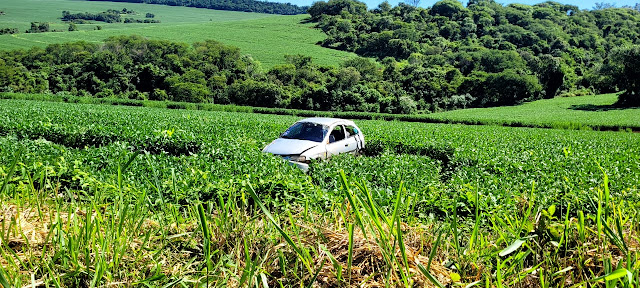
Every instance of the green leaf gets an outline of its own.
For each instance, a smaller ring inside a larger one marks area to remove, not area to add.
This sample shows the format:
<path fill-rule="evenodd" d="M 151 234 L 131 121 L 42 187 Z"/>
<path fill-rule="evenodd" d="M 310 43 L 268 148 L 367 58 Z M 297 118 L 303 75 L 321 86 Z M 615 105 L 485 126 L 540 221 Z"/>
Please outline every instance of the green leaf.
<path fill-rule="evenodd" d="M 450 277 L 452 282 L 459 282 L 461 280 L 461 276 L 457 273 L 454 272 L 450 273 Z"/>
<path fill-rule="evenodd" d="M 434 285 L 437 287 L 442 288 L 446 288 L 421 264 L 417 262 L 417 266 L 422 274 Z"/>
<path fill-rule="evenodd" d="M 556 207 L 555 205 L 551 205 L 548 209 L 549 218 L 550 217 L 552 217 L 555 213 Z"/>
<path fill-rule="evenodd" d="M 310 282 L 307 284 L 306 288 L 311 288 L 315 282 L 319 274 L 322 269 L 323 266 L 326 261 L 326 259 L 323 259 Z"/>
<path fill-rule="evenodd" d="M 502 257 L 503 257 L 510 254 L 515 251 L 521 247 L 521 245 L 525 243 L 527 238 L 519 238 L 521 239 L 516 239 L 513 243 L 501 251 L 499 252 L 499 256 Z"/>
<path fill-rule="evenodd" d="M 625 268 L 620 268 L 618 269 L 605 275 L 595 278 L 589 281 L 598 281 L 602 280 L 609 281 L 618 279 L 627 276 L 627 281 L 631 282 L 633 277 L 633 275 L 630 271 Z"/>
<path fill-rule="evenodd" d="M 15 170 L 16 165 L 19 159 L 23 152 L 24 147 L 23 149 L 22 147 L 17 151 L 16 152 L 14 158 L 9 167 L 9 171 L 6 176 L 1 187 L 0 188 L 0 194 L 3 193 L 3 192 L 12 176 Z"/>
<path fill-rule="evenodd" d="M 8 283 L 8 279 L 7 281 L 5 274 L 3 267 L 0 266 L 0 285 L 5 288 L 8 288 L 13 287 Z"/>

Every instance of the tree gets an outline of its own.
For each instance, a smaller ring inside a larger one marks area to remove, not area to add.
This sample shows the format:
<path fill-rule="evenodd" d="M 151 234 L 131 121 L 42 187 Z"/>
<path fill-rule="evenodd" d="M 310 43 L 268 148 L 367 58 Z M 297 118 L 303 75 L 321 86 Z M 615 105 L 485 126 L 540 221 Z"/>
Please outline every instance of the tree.
<path fill-rule="evenodd" d="M 293 64 L 297 69 L 299 69 L 307 66 L 311 64 L 312 62 L 312 58 L 313 57 L 304 55 L 298 54 L 294 55 L 286 55 L 284 56 L 287 63 Z"/>
<path fill-rule="evenodd" d="M 230 86 L 229 85 L 228 94 L 229 99 L 234 103 L 242 105 L 247 105 L 265 107 L 282 107 L 285 100 L 285 93 L 282 88 L 274 84 L 250 80 L 236 82 Z"/>
<path fill-rule="evenodd" d="M 436 15 L 443 16 L 448 18 L 452 18 L 452 17 L 465 9 L 459 1 L 455 0 L 443 0 L 435 3 L 432 7 L 430 11 L 431 15 Z"/>
<path fill-rule="evenodd" d="M 31 24 L 30 29 L 25 32 L 28 33 L 36 33 L 49 32 L 50 30 L 50 28 L 49 23 L 35 22 L 31 22 Z"/>
<path fill-rule="evenodd" d="M 618 87 L 625 90 L 625 92 L 619 95 L 618 104 L 622 106 L 640 106 L 640 45 L 635 45 L 618 48 L 612 51 L 610 58 L 611 63 L 619 68 L 611 72 L 614 73 L 613 78 Z"/>
<path fill-rule="evenodd" d="M 421 1 L 422 0 L 405 0 L 406 3 L 414 7 L 418 7 Z"/>
<path fill-rule="evenodd" d="M 68 31 L 77 31 L 77 25 L 74 23 L 69 23 Z"/>
<path fill-rule="evenodd" d="M 543 85 L 545 93 L 545 98 L 553 98 L 559 88 L 563 85 L 564 79 L 565 74 L 562 68 L 562 65 L 559 59 L 547 54 L 539 56 L 537 63 L 536 71 L 541 84 Z"/>
<path fill-rule="evenodd" d="M 600 10 L 614 8 L 616 7 L 615 3 L 611 4 L 613 3 L 597 2 L 596 2 L 594 7 L 591 9 L 596 10 Z"/>
<path fill-rule="evenodd" d="M 377 11 L 381 13 L 388 13 L 392 8 L 391 3 L 390 5 L 388 1 L 383 1 L 383 2 L 379 4 L 376 10 Z"/>

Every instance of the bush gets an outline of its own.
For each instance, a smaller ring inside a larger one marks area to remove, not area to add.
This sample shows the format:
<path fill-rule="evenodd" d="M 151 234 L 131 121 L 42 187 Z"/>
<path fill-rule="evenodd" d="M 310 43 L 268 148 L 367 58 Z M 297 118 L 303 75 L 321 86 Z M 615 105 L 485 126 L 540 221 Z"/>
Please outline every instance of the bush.
<path fill-rule="evenodd" d="M 241 105 L 246 105 L 262 107 L 280 107 L 284 106 L 283 103 L 288 98 L 284 90 L 280 87 L 272 83 L 268 83 L 251 80 L 247 80 L 243 81 L 239 81 L 228 87 L 227 92 L 229 99 L 234 103 Z"/>

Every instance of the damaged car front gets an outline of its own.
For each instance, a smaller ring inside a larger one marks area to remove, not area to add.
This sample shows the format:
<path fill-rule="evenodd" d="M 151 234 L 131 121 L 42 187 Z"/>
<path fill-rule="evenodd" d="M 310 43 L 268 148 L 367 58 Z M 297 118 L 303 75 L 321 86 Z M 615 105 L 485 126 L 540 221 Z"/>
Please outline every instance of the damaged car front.
<path fill-rule="evenodd" d="M 269 144 L 262 151 L 280 156 L 284 159 L 297 166 L 302 170 L 307 171 L 309 167 L 309 163 L 313 160 L 318 158 L 323 159 L 326 157 L 326 149 L 323 143 L 329 130 L 329 126 L 320 123 L 304 122 L 297 122 L 287 129 L 280 137 Z"/>

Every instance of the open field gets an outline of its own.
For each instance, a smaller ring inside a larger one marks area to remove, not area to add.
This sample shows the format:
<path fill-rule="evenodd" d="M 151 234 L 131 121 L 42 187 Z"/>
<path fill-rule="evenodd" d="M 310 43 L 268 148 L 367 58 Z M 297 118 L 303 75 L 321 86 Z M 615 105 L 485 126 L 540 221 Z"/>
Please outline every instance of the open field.
<path fill-rule="evenodd" d="M 561 97 L 534 101 L 515 106 L 507 106 L 491 108 L 477 108 L 457 110 L 431 114 L 430 118 L 452 123 L 485 124 L 494 124 L 508 126 L 543 127 L 571 129 L 592 128 L 605 130 L 610 129 L 616 130 L 630 127 L 640 131 L 640 107 L 623 109 L 611 106 L 617 101 L 617 94 L 603 94 L 601 95 L 594 95 L 571 97 Z"/>
<path fill-rule="evenodd" d="M 326 162 L 313 163 L 308 175 L 261 151 L 262 147 L 299 118 L 291 116 L 107 106 L 12 100 L 0 100 L 0 165 L 2 234 L 0 279 L 17 286 L 43 282 L 65 286 L 147 283 L 154 286 L 204 283 L 235 286 L 260 283 L 290 287 L 312 282 L 324 286 L 394 283 L 403 286 L 477 282 L 480 286 L 555 287 L 588 281 L 603 284 L 605 274 L 610 285 L 621 284 L 628 270 L 631 281 L 638 281 L 638 185 L 640 178 L 639 134 L 629 133 L 393 122 L 375 120 L 357 121 L 367 137 L 365 156 L 344 155 Z M 338 171 L 346 171 L 343 179 Z"/>
<path fill-rule="evenodd" d="M 284 16 L 277 16 L 266 14 L 250 13 L 158 5 L 70 0 L 7 0 L 0 3 L 0 10 L 4 10 L 6 15 L 0 16 L 0 28 L 18 28 L 22 33 L 30 27 L 30 22 L 51 22 L 51 29 L 65 31 L 28 34 L 0 35 L 0 49 L 14 49 L 27 48 L 35 46 L 44 47 L 49 44 L 78 41 L 99 42 L 111 36 L 124 35 L 139 35 L 153 39 L 162 39 L 190 43 L 211 39 L 241 48 L 242 54 L 249 54 L 268 67 L 284 62 L 284 55 L 302 54 L 312 56 L 315 63 L 326 65 L 334 65 L 355 55 L 354 54 L 321 47 L 315 44 L 326 37 L 322 31 L 311 28 L 312 24 L 300 24 L 308 15 Z M 95 21 L 91 24 L 78 24 L 79 31 L 67 32 L 68 25 L 60 20 L 63 10 L 75 13 L 85 12 L 96 13 L 111 9 L 121 10 L 125 8 L 135 11 L 139 14 L 130 17 L 144 20 L 145 13 L 153 13 L 161 23 L 128 23 L 107 23 Z M 103 30 L 95 30 L 97 26 L 101 26 Z"/>

